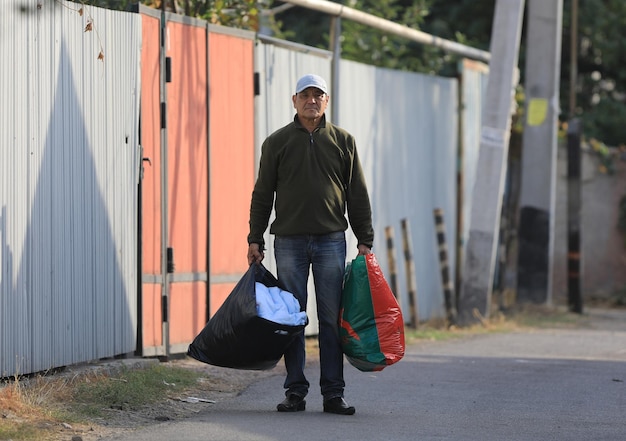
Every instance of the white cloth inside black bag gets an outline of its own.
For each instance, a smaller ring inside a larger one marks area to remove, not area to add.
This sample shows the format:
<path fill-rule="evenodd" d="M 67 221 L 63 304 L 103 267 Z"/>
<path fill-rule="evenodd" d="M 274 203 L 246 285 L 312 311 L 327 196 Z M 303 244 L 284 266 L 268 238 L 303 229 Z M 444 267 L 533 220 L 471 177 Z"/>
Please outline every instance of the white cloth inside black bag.
<path fill-rule="evenodd" d="M 303 331 L 308 321 L 296 298 L 279 286 L 278 280 L 261 264 L 252 264 L 219 308 L 189 346 L 187 355 L 199 361 L 213 365 L 238 369 L 261 370 L 271 369 L 276 365 L 293 339 Z M 263 287 L 260 297 L 265 298 L 257 305 L 256 284 L 260 284 L 267 288 L 267 296 Z M 273 320 L 279 320 L 297 324 L 279 323 Z M 259 314 L 273 317 L 268 319 Z"/>
<path fill-rule="evenodd" d="M 300 310 L 300 304 L 293 294 L 276 286 L 270 287 L 256 281 L 255 286 L 257 310 L 258 316 L 279 324 L 295 326 L 305 325 L 307 321 L 307 317 L 306 312 Z"/>

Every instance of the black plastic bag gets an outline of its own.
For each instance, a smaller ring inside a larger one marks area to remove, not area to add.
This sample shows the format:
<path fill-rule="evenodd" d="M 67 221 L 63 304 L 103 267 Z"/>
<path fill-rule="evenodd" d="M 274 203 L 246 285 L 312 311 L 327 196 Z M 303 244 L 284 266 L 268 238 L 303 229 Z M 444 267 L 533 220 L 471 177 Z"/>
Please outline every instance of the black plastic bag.
<path fill-rule="evenodd" d="M 294 326 L 276 323 L 258 316 L 256 302 L 255 282 L 259 282 L 268 287 L 280 287 L 277 279 L 261 264 L 252 264 L 248 270 L 210 320 L 189 346 L 187 355 L 201 362 L 222 367 L 251 370 L 266 370 L 275 367 L 289 345 L 298 334 L 304 330 L 305 325 Z"/>

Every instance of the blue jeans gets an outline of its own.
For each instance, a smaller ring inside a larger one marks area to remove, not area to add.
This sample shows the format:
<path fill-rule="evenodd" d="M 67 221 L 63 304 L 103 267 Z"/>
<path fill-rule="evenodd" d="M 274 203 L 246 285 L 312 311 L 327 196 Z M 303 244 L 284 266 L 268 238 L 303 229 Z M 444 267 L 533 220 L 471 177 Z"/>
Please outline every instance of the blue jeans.
<path fill-rule="evenodd" d="M 301 310 L 307 310 L 307 283 L 311 266 L 314 281 L 319 328 L 318 336 L 320 363 L 320 387 L 324 400 L 343 396 L 345 384 L 343 376 L 343 355 L 339 335 L 339 320 L 342 283 L 345 269 L 346 243 L 344 232 L 336 232 L 324 235 L 276 236 L 274 247 L 277 269 L 277 277 L 283 288 L 292 293 L 300 302 Z M 305 360 L 305 337 L 303 331 L 286 350 L 284 357 L 287 374 L 284 384 L 286 395 L 294 393 L 304 397 L 308 394 L 309 384 L 304 374 Z"/>

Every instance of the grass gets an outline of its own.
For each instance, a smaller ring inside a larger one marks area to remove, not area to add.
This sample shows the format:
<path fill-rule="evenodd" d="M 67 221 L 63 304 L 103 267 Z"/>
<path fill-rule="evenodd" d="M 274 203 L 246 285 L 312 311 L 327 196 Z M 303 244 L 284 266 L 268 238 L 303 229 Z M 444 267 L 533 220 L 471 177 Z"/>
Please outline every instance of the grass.
<path fill-rule="evenodd" d="M 0 440 L 24 441 L 48 439 L 55 439 L 55 434 L 59 429 L 88 424 L 90 420 L 105 417 L 108 410 L 135 410 L 144 405 L 158 401 L 193 386 L 203 374 L 192 370 L 159 364 L 143 369 L 124 368 L 114 373 L 109 374 L 92 372 L 70 378 L 60 375 L 49 377 L 43 375 L 27 379 L 13 378 L 0 387 Z"/>
<path fill-rule="evenodd" d="M 79 383 L 72 394 L 73 403 L 70 410 L 75 414 L 91 418 L 104 417 L 106 409 L 125 410 L 138 410 L 141 406 L 158 401 L 171 392 L 184 389 L 190 387 L 198 381 L 200 374 L 194 371 L 161 365 L 157 365 L 147 369 L 131 369 L 127 368 L 121 371 L 119 375 L 112 377 L 100 374 Z"/>
<path fill-rule="evenodd" d="M 436 320 L 422 323 L 415 329 L 407 328 L 405 334 L 407 342 L 418 341 L 443 341 L 481 334 L 512 332 L 529 328 L 557 328 L 586 326 L 587 318 L 578 314 L 572 313 L 563 308 L 526 305 L 508 309 L 506 313 L 497 311 L 488 319 L 476 315 L 477 323 L 466 327 L 449 326 L 444 320 Z"/>
<path fill-rule="evenodd" d="M 32 386 L 28 384 L 17 376 L 0 388 L 0 408 L 2 412 L 0 422 L 0 440 L 40 440 L 42 431 L 46 424 L 55 420 L 54 412 L 45 405 L 55 394 L 58 386 L 48 383 L 44 384 L 40 379 L 33 380 Z"/>
<path fill-rule="evenodd" d="M 0 440 L 36 440 L 39 432 L 36 426 L 32 424 L 33 419 L 46 419 L 46 414 L 39 407 L 31 402 L 32 398 L 24 390 L 21 384 L 17 380 L 1 388 L 0 389 L 0 408 L 2 413 L 0 421 Z"/>
<path fill-rule="evenodd" d="M 570 312 L 564 308 L 551 308 L 527 306 L 523 309 L 512 312 L 512 316 L 520 327 L 527 328 L 565 328 L 586 327 L 589 319 L 584 315 Z"/>

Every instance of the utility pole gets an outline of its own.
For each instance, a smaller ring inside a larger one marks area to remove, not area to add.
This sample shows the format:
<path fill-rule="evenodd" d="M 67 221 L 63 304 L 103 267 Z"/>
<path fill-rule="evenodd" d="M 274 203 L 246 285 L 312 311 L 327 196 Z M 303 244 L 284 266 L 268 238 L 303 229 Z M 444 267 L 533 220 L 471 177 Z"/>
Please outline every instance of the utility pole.
<path fill-rule="evenodd" d="M 580 120 L 576 118 L 569 119 L 567 138 L 567 176 L 568 180 L 567 189 L 567 238 L 568 250 L 567 269 L 568 304 L 570 312 L 583 313 L 583 302 L 581 288 L 581 283 L 583 263 L 581 248 L 581 210 L 582 206 L 581 197 L 581 137 L 582 133 Z"/>
<path fill-rule="evenodd" d="M 517 301 L 523 303 L 552 304 L 552 289 L 557 163 L 560 68 L 563 0 L 528 0 L 525 84 L 525 121 L 523 139 L 519 212 L 518 246 Z"/>
<path fill-rule="evenodd" d="M 524 0 L 497 0 L 496 2 L 490 48 L 491 57 L 489 76 L 483 110 L 480 147 L 477 169 L 477 176 L 473 192 L 469 235 L 459 302 L 459 323 L 468 324 L 489 316 L 500 219 L 506 169 L 515 86 L 518 80 L 517 73 L 518 58 L 524 9 Z"/>
<path fill-rule="evenodd" d="M 567 152 L 568 186 L 567 234 L 568 254 L 567 270 L 568 278 L 568 303 L 570 311 L 578 313 L 583 313 L 582 284 L 583 258 L 581 232 L 582 228 L 581 216 L 582 206 L 581 191 L 582 185 L 581 178 L 581 154 L 582 122 L 576 115 L 576 94 L 578 75 L 577 71 L 578 55 L 578 0 L 572 0 L 570 46 L 570 93 Z"/>
<path fill-rule="evenodd" d="M 571 13 L 570 46 L 570 74 L 569 117 L 573 119 L 577 116 L 575 114 L 576 106 L 576 91 L 578 76 L 577 68 L 578 58 L 578 0 L 572 0 Z"/>

